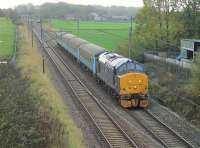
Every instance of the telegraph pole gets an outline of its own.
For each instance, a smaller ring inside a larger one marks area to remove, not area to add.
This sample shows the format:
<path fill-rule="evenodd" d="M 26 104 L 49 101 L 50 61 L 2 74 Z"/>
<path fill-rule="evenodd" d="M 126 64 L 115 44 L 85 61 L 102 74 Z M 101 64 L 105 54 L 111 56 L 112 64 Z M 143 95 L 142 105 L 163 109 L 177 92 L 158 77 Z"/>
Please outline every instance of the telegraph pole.
<path fill-rule="evenodd" d="M 61 41 L 63 38 L 64 29 L 61 29 Z"/>
<path fill-rule="evenodd" d="M 40 33 L 41 40 L 41 44 L 43 49 L 44 49 L 43 42 L 43 32 L 42 19 L 40 17 L 40 23 L 41 35 Z M 44 74 L 45 72 L 45 58 L 43 54 L 42 59 L 42 70 Z"/>
<path fill-rule="evenodd" d="M 130 19 L 130 23 L 129 32 L 129 50 L 128 55 L 129 53 L 129 57 L 131 60 L 132 47 L 132 43 L 131 45 L 132 39 L 132 28 L 133 22 L 132 23 L 133 19 L 133 18 L 131 15 Z"/>
<path fill-rule="evenodd" d="M 77 34 L 79 37 L 80 25 L 79 18 L 77 18 Z"/>
<path fill-rule="evenodd" d="M 45 58 L 43 54 L 42 59 L 42 65 L 43 73 L 45 73 Z"/>
<path fill-rule="evenodd" d="M 33 22 L 31 20 L 31 24 L 32 34 L 32 49 L 33 47 Z"/>
<path fill-rule="evenodd" d="M 29 20 L 30 22 L 29 18 L 30 20 L 29 15 L 29 13 L 27 19 L 28 17 L 28 26 L 29 24 Z"/>
<path fill-rule="evenodd" d="M 42 41 L 42 36 L 43 28 L 42 23 L 42 19 L 40 17 L 40 22 L 41 32 L 40 36 L 41 34 L 41 39 Z"/>

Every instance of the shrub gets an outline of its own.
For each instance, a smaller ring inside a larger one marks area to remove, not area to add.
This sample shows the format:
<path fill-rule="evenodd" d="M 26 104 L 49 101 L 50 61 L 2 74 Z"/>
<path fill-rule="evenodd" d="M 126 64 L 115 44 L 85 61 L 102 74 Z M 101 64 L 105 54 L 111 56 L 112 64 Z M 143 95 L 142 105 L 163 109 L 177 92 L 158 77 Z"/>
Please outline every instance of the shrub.
<path fill-rule="evenodd" d="M 200 96 L 200 54 L 198 54 L 196 58 L 196 62 L 194 66 L 193 65 L 192 74 L 192 84 L 191 82 L 192 86 L 192 90 L 194 94 Z"/>
<path fill-rule="evenodd" d="M 33 95 L 30 90 L 30 86 L 32 82 L 26 78 L 22 78 L 20 74 L 17 69 L 10 65 L 0 65 L 0 147 L 4 147 L 8 148 L 11 147 L 21 147 L 19 148 L 28 147 L 35 147 L 40 148 L 49 147 L 50 142 L 52 137 L 57 139 L 55 135 L 52 135 L 52 130 L 56 130 L 55 126 L 60 128 L 59 122 L 54 122 L 57 120 L 52 117 L 46 112 L 40 110 L 40 99 L 41 95 L 38 95 L 36 91 Z"/>

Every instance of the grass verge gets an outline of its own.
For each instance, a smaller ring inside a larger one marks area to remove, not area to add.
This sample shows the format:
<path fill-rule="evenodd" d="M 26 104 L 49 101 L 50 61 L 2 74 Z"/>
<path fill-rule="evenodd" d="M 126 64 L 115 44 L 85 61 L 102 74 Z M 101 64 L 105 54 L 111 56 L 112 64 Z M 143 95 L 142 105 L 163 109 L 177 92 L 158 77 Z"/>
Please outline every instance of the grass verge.
<path fill-rule="evenodd" d="M 20 49 L 17 54 L 17 64 L 18 66 L 21 70 L 23 76 L 28 78 L 32 80 L 31 90 L 34 94 L 34 92 L 39 92 L 39 94 L 41 94 L 40 104 L 40 108 L 41 112 L 46 112 L 48 113 L 50 117 L 54 119 L 54 122 L 58 122 L 62 126 L 58 127 L 55 127 L 55 129 L 52 129 L 52 135 L 49 135 L 51 140 L 49 141 L 50 143 L 50 147 L 60 147 L 79 148 L 84 147 L 82 134 L 81 133 L 80 129 L 77 128 L 73 122 L 67 111 L 64 101 L 57 91 L 56 90 L 50 79 L 48 69 L 46 69 L 46 74 L 42 74 L 42 58 L 36 47 L 32 48 L 31 47 L 31 39 L 30 41 L 31 34 L 29 34 L 27 29 L 24 25 L 19 27 L 19 32 L 21 33 L 20 40 Z"/>
<path fill-rule="evenodd" d="M 0 17 L 0 59 L 7 59 L 11 58 L 11 57 L 13 54 L 14 50 L 15 34 L 15 26 L 9 18 Z"/>

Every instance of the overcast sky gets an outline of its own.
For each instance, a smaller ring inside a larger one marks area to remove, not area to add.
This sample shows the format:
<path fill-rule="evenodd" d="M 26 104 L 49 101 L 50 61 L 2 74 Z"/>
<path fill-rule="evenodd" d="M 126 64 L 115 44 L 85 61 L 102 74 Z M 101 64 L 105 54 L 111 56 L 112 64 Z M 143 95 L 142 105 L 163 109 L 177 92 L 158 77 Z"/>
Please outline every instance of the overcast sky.
<path fill-rule="evenodd" d="M 97 4 L 95 5 L 110 6 L 115 5 L 120 6 L 124 6 L 133 7 L 131 6 L 138 7 L 142 7 L 143 5 L 143 0 L 0 0 L 0 8 L 13 8 L 18 5 L 20 4 L 24 4 L 31 3 L 35 5 L 39 5 L 44 3 L 47 2 L 51 2 L 55 3 L 60 1 L 75 4 L 92 5 Z"/>

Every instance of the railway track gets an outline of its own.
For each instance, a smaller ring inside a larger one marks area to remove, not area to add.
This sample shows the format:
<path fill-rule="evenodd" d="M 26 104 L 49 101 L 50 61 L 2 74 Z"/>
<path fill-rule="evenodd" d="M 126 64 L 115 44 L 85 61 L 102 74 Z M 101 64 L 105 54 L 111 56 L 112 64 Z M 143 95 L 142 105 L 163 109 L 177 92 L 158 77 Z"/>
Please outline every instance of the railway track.
<path fill-rule="evenodd" d="M 89 115 L 91 119 L 94 123 L 97 129 L 99 134 L 103 137 L 105 144 L 110 147 L 141 147 L 130 137 L 126 130 L 122 129 L 115 119 L 111 116 L 111 112 L 100 102 L 97 99 L 89 90 L 72 71 L 65 63 L 61 57 L 54 51 L 56 44 L 51 43 L 47 45 L 47 51 L 46 51 L 51 58 L 53 62 L 57 67 L 57 68 L 65 79 L 65 80 L 69 85 L 85 112 Z M 143 111 L 135 111 L 130 113 L 144 129 L 148 131 L 150 135 L 164 147 L 189 147 L 193 148 L 194 146 L 192 145 L 166 125 L 158 120 L 152 113 L 147 110 Z M 46 34 L 47 38 L 46 42 L 51 42 L 50 37 Z"/>
<path fill-rule="evenodd" d="M 168 126 L 162 122 L 154 115 L 148 110 L 141 110 L 137 111 L 133 111 L 129 112 L 130 115 L 135 118 L 140 125 L 145 129 L 159 142 L 164 146 L 162 147 L 171 148 L 194 148 L 194 146 L 185 139 L 178 134 L 172 129 Z"/>
<path fill-rule="evenodd" d="M 45 51 L 48 55 L 53 63 L 64 79 L 65 81 L 71 89 L 76 98 L 80 104 L 80 105 L 84 112 L 88 115 L 95 126 L 98 134 L 102 137 L 102 141 L 101 142 L 108 147 L 115 147 L 138 148 L 137 144 L 128 135 L 120 126 L 104 107 L 98 100 L 81 81 L 72 70 L 68 67 L 60 56 L 54 51 L 55 45 L 45 43 L 43 39 L 42 41 L 39 34 L 35 29 L 35 34 L 42 44 L 45 50 Z"/>
<path fill-rule="evenodd" d="M 144 134 L 146 133 L 144 133 L 132 123 L 131 123 L 126 120 L 116 112 L 112 111 L 107 104 L 103 103 L 103 101 L 98 99 L 107 111 L 112 117 L 123 129 L 131 139 L 135 139 L 134 140 L 137 145 L 137 147 L 144 148 L 159 148 L 162 146 L 155 141 L 151 139 L 153 138 L 147 137 L 149 136 Z M 48 37 L 47 35 L 48 40 L 46 41 L 51 41 L 51 38 L 54 39 L 55 39 L 55 34 L 51 34 L 51 32 Z M 55 46 L 57 44 L 55 43 L 51 46 Z M 65 61 L 62 56 L 62 60 L 64 60 L 66 64 L 66 59 Z M 57 51 L 61 49 L 56 50 Z M 60 54 L 58 53 L 57 53 L 55 54 Z M 51 44 L 53 43 L 52 41 Z M 50 35 L 51 37 L 49 37 Z M 123 145 L 122 147 L 124 147 Z"/>

